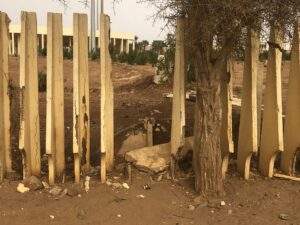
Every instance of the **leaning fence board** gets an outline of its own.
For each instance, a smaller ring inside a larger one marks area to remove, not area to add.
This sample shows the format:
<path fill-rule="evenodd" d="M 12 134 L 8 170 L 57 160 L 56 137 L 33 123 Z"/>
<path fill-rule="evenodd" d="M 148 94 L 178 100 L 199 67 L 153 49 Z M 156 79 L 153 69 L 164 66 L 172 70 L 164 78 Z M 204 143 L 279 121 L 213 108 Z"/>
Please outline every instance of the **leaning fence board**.
<path fill-rule="evenodd" d="M 281 79 L 281 70 L 282 54 L 279 48 L 275 47 L 275 45 L 270 45 L 269 56 L 268 61 L 266 81 L 266 87 L 263 101 L 264 105 L 262 125 L 261 138 L 260 150 L 259 159 L 259 169 L 263 176 L 273 177 L 274 164 L 277 154 L 281 151 L 283 151 L 283 131 L 282 108 Z M 280 37 L 280 33 L 276 28 L 272 28 L 271 31 L 270 43 L 274 43 L 279 46 L 282 46 L 282 38 Z"/>
<path fill-rule="evenodd" d="M 185 68 L 186 70 L 185 61 L 184 34 L 184 22 L 185 22 L 183 18 L 177 18 L 176 37 L 176 42 L 175 63 L 175 67 L 173 83 L 173 93 L 174 95 L 172 103 L 172 114 L 171 137 L 171 169 L 172 177 L 174 177 L 175 173 L 176 159 L 178 151 L 184 144 L 185 131 L 184 133 L 185 126 Z"/>
<path fill-rule="evenodd" d="M 222 155 L 222 173 L 223 179 L 225 176 L 226 171 L 227 173 L 228 166 L 229 154 L 234 152 L 234 146 L 232 136 L 232 84 L 233 68 L 233 64 L 231 60 L 229 60 L 227 64 L 227 70 L 225 76 L 223 76 L 223 82 L 221 82 L 221 94 L 222 114 L 222 118 L 221 133 L 220 140 Z"/>
<path fill-rule="evenodd" d="M 4 176 L 6 172 L 11 170 L 11 163 L 10 132 L 10 109 L 9 88 L 9 76 L 8 67 L 9 33 L 8 28 L 9 30 L 9 23 L 10 21 L 6 13 L 0 12 L 0 182 L 2 181 Z"/>
<path fill-rule="evenodd" d="M 90 127 L 89 104 L 89 87 L 88 64 L 88 31 L 87 29 L 88 23 L 86 14 L 81 14 L 75 13 L 73 16 L 73 21 L 74 25 L 73 29 L 74 33 L 73 40 L 74 44 L 73 49 L 74 54 L 73 59 L 73 142 L 74 164 L 75 182 L 80 182 L 80 178 L 81 170 L 89 169 L 90 161 Z"/>
<path fill-rule="evenodd" d="M 36 14 L 32 12 L 22 12 L 21 19 L 21 41 L 20 64 L 20 94 L 21 92 L 20 101 L 20 126 L 19 145 L 23 158 L 23 177 L 34 175 L 39 176 L 40 174 L 41 163 L 40 156 L 40 135 L 39 112 L 38 85 L 37 58 L 37 25 Z"/>
<path fill-rule="evenodd" d="M 62 15 L 54 13 L 48 13 L 47 18 L 48 22 L 47 27 L 47 104 L 46 127 L 46 153 L 48 154 L 49 182 L 52 185 L 55 181 L 55 177 L 62 179 L 65 169 L 65 156 L 64 133 L 64 90 L 63 67 L 63 50 Z"/>
<path fill-rule="evenodd" d="M 254 32 L 249 30 L 248 33 L 245 59 L 245 63 L 243 79 L 243 85 L 242 102 L 240 120 L 239 134 L 238 147 L 237 157 L 238 159 L 237 163 L 238 171 L 243 175 L 245 179 L 249 179 L 251 157 L 253 153 L 257 152 L 257 89 L 257 67 L 258 61 L 259 43 L 259 39 L 258 35 Z"/>
<path fill-rule="evenodd" d="M 106 170 L 112 170 L 114 163 L 114 97 L 113 92 L 112 73 L 112 69 L 111 60 L 109 52 L 109 44 L 110 22 L 110 17 L 102 13 L 100 16 L 100 24 L 101 28 L 100 33 L 100 51 L 101 55 L 100 59 L 101 67 L 101 121 L 101 177 L 101 182 L 105 182 L 106 176 Z"/>
<path fill-rule="evenodd" d="M 294 173 L 295 168 L 295 160 L 297 151 L 299 151 L 300 143 L 299 132 L 300 134 L 300 75 L 300 39 L 300 17 L 298 16 L 297 22 L 294 34 L 290 67 L 290 74 L 289 81 L 287 102 L 286 115 L 285 127 L 284 132 L 284 151 L 282 154 L 281 168 L 286 174 L 291 175 Z"/>

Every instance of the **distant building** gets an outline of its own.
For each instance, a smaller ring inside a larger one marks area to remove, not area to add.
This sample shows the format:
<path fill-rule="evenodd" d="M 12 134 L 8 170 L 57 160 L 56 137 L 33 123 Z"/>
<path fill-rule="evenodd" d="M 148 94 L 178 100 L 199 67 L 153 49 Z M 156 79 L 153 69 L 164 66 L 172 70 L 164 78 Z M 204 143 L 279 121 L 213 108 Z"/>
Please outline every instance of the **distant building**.
<path fill-rule="evenodd" d="M 124 52 L 128 53 L 130 49 L 135 50 L 135 35 L 132 33 L 115 32 L 111 32 L 110 37 L 111 44 L 112 44 L 118 53 Z M 9 53 L 13 55 L 19 55 L 20 51 L 20 41 L 21 25 L 9 25 L 10 38 L 10 42 Z M 37 26 L 37 43 L 39 49 L 43 49 L 47 47 L 47 26 Z M 63 28 L 63 46 L 71 49 L 73 46 L 73 28 Z M 99 42 L 100 32 L 96 30 L 96 46 L 100 47 L 100 40 Z"/>

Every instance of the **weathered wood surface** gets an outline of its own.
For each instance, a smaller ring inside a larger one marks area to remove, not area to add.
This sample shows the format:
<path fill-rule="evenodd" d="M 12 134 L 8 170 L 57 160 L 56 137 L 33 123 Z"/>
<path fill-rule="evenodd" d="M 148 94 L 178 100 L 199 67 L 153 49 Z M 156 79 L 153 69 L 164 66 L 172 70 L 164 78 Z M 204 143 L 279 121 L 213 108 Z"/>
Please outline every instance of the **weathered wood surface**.
<path fill-rule="evenodd" d="M 286 116 L 284 134 L 284 151 L 281 155 L 281 168 L 286 174 L 291 175 L 295 172 L 295 157 L 297 152 L 299 152 L 300 142 L 299 133 L 300 135 L 300 41 L 300 17 L 298 17 L 296 26 L 294 34 L 294 38 L 292 46 L 292 53 L 290 67 L 290 74 L 289 81 L 287 102 L 286 111 Z"/>
<path fill-rule="evenodd" d="M 105 182 L 106 172 L 112 169 L 114 165 L 114 99 L 112 77 L 112 66 L 111 59 L 109 51 L 110 17 L 102 13 L 100 16 L 100 48 L 101 80 L 101 136 L 101 178 L 102 182 Z"/>
<path fill-rule="evenodd" d="M 90 126 L 89 103 L 89 83 L 88 60 L 88 22 L 86 14 L 81 14 L 75 13 L 73 16 L 73 21 L 74 25 L 73 29 L 74 33 L 73 40 L 74 44 L 73 49 L 73 142 L 74 164 L 75 182 L 80 182 L 80 177 L 81 171 L 85 171 L 89 169 L 90 165 Z"/>
<path fill-rule="evenodd" d="M 0 182 L 2 182 L 6 172 L 11 170 L 11 158 L 10 135 L 10 109 L 9 88 L 9 80 L 10 80 L 8 68 L 9 34 L 9 25 L 10 21 L 6 13 L 0 12 Z"/>
<path fill-rule="evenodd" d="M 47 103 L 46 126 L 46 153 L 48 154 L 49 182 L 52 185 L 55 181 L 55 177 L 62 179 L 65 169 L 65 155 L 64 132 L 64 90 L 63 67 L 63 42 L 62 15 L 55 13 L 48 13 L 47 18 L 48 22 L 47 27 Z"/>
<path fill-rule="evenodd" d="M 171 138 L 171 172 L 173 179 L 175 175 L 176 159 L 178 151 L 184 144 L 185 131 L 185 83 L 186 69 L 185 58 L 184 35 L 184 25 L 185 21 L 182 17 L 177 19 L 176 36 L 176 43 L 175 60 L 175 64 L 173 84 L 173 90 L 172 113 Z"/>
<path fill-rule="evenodd" d="M 266 81 L 266 85 L 263 102 L 264 104 L 263 117 L 262 124 L 261 139 L 259 159 L 259 169 L 263 176 L 273 177 L 274 164 L 276 157 L 279 152 L 283 151 L 283 130 L 282 109 L 281 76 L 281 72 L 282 54 L 279 48 L 277 48 L 272 45 L 270 45 L 269 55 L 267 69 Z M 282 40 L 281 33 L 276 29 L 272 27 L 271 32 L 270 42 L 275 44 L 282 47 Z"/>
<path fill-rule="evenodd" d="M 222 120 L 221 131 L 220 142 L 222 154 L 222 174 L 223 178 L 224 178 L 228 168 L 229 155 L 234 152 L 234 145 L 232 137 L 232 100 L 233 96 L 232 89 L 233 63 L 229 59 L 227 66 L 227 70 L 225 76 L 223 76 L 223 80 L 221 83 L 221 93 L 222 115 Z"/>
<path fill-rule="evenodd" d="M 245 179 L 249 179 L 250 169 L 250 163 L 252 154 L 257 152 L 257 87 L 257 70 L 259 47 L 259 38 L 257 34 L 252 31 L 248 31 L 248 37 L 245 56 L 245 63 L 243 79 L 243 86 L 242 101 L 240 121 L 239 134 L 238 149 L 237 156 L 238 160 L 237 163 L 238 171 L 243 175 Z"/>
<path fill-rule="evenodd" d="M 38 83 L 37 58 L 37 25 L 36 14 L 31 12 L 22 12 L 21 17 L 21 40 L 20 63 L 20 94 L 21 92 L 20 101 L 20 124 L 19 147 L 23 157 L 23 178 L 27 177 L 31 175 L 39 176 L 41 167 L 40 146 L 40 135 L 39 112 Z"/>

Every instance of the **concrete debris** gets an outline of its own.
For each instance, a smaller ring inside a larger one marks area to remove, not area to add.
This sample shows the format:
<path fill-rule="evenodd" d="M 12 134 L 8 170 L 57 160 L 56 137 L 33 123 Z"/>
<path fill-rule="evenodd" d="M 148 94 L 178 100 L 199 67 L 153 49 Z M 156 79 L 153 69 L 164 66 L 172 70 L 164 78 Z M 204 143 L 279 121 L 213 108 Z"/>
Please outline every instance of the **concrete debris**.
<path fill-rule="evenodd" d="M 90 177 L 88 176 L 86 176 L 84 184 L 85 190 L 87 193 L 90 189 Z"/>
<path fill-rule="evenodd" d="M 23 182 L 23 184 L 31 190 L 35 191 L 38 190 L 43 189 L 44 187 L 44 186 L 40 179 L 35 176 L 30 176 L 32 177 L 26 178 Z"/>
<path fill-rule="evenodd" d="M 123 188 L 128 189 L 130 188 L 128 184 L 126 183 L 124 183 L 122 184 Z"/>
<path fill-rule="evenodd" d="M 24 193 L 29 191 L 30 189 L 28 187 L 24 187 L 26 186 L 22 183 L 19 183 L 17 187 L 17 191 L 20 193 Z"/>
<path fill-rule="evenodd" d="M 147 146 L 147 136 L 144 132 L 140 131 L 136 132 L 138 133 L 129 134 L 129 136 L 125 139 L 121 145 L 121 146 L 118 152 L 118 155 L 122 156 L 128 152 L 132 150 L 139 149 L 144 147 Z"/>
<path fill-rule="evenodd" d="M 63 192 L 63 188 L 59 186 L 54 186 L 54 187 L 50 189 L 49 193 L 54 196 L 58 196 L 59 195 Z"/>

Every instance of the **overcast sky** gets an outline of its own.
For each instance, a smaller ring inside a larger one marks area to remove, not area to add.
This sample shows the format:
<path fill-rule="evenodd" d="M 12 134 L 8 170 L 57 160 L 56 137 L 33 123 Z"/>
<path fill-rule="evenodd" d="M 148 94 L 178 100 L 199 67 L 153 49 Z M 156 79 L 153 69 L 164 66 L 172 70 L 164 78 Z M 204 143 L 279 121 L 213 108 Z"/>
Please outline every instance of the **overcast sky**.
<path fill-rule="evenodd" d="M 112 0 L 104 0 L 105 4 L 105 13 L 109 14 L 111 18 L 111 23 L 112 31 L 117 32 L 131 32 L 138 36 L 140 40 L 145 39 L 147 40 L 164 39 L 164 35 L 161 31 L 164 22 L 157 22 L 153 24 L 152 16 L 154 15 L 155 9 L 149 5 L 136 3 L 137 0 L 124 0 L 113 8 Z M 13 24 L 20 24 L 20 13 L 22 10 L 29 11 L 35 11 L 37 14 L 38 25 L 46 25 L 47 12 L 59 12 L 63 13 L 64 26 L 71 27 L 72 25 L 72 12 L 79 12 L 89 14 L 89 8 L 85 8 L 82 3 L 80 3 L 76 0 L 69 0 L 69 6 L 66 8 L 56 0 L 0 0 L 0 11 L 6 12 L 10 18 Z"/>

